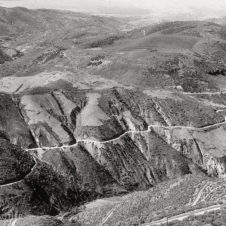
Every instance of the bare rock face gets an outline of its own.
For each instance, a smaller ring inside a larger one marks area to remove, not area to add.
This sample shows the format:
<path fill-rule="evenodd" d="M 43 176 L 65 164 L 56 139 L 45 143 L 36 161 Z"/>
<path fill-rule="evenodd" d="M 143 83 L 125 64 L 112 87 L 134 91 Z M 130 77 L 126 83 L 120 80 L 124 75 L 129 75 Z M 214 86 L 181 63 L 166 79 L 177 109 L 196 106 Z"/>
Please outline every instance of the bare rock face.
<path fill-rule="evenodd" d="M 118 117 L 121 121 L 126 123 L 127 128 L 131 130 L 143 130 L 149 125 L 153 125 L 160 124 L 170 126 L 178 125 L 185 126 L 202 127 L 225 121 L 222 115 L 217 114 L 213 106 L 200 102 L 196 99 L 188 95 L 177 93 L 171 91 L 157 90 L 152 91 L 148 90 L 142 92 L 138 90 L 131 90 L 116 88 L 117 89 L 112 89 L 103 94 L 99 101 L 100 107 L 110 114 Z"/>
<path fill-rule="evenodd" d="M 22 112 L 26 112 L 26 120 L 30 127 L 38 145 L 41 146 L 57 146 L 61 144 L 68 143 L 71 141 L 69 134 L 64 129 L 62 125 L 62 121 L 64 120 L 61 110 L 58 105 L 58 104 L 51 94 L 44 95 L 30 95 L 32 96 L 27 95 L 22 97 L 21 104 L 24 107 Z"/>
<path fill-rule="evenodd" d="M 224 140 L 225 132 L 225 124 L 221 125 L 217 125 L 212 127 L 208 127 L 203 129 L 175 128 L 169 129 L 171 128 L 153 128 L 153 130 L 157 132 L 164 140 L 176 150 L 180 152 L 184 155 L 193 160 L 197 164 L 205 170 L 209 175 L 214 176 L 224 177 L 226 172 L 225 161 L 225 154 L 226 156 L 225 147 L 225 138 Z"/>
<path fill-rule="evenodd" d="M 72 144 L 76 142 L 74 132 L 76 125 L 76 116 L 85 103 L 86 100 L 84 95 L 77 94 L 77 95 L 68 94 L 67 92 L 55 91 L 44 94 L 37 94 L 25 95 L 21 97 L 20 103 L 20 107 L 23 115 L 26 122 L 29 126 L 34 137 L 37 145 L 41 147 L 44 146 L 58 146 L 64 144 Z M 71 95 L 75 99 L 74 103 L 70 98 Z"/>

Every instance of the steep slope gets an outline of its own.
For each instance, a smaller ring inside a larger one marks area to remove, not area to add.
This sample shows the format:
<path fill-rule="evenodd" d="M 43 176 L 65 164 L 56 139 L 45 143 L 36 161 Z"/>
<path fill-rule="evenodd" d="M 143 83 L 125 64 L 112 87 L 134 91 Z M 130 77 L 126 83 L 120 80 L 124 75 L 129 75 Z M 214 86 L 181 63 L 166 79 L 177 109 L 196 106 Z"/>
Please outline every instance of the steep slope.
<path fill-rule="evenodd" d="M 24 215 L 29 213 L 40 214 L 57 214 L 62 209 L 67 209 L 77 204 L 80 200 L 78 189 L 75 181 L 70 181 L 57 172 L 54 171 L 51 167 L 46 164 L 44 164 L 28 153 L 9 143 L 5 138 L 1 138 L 1 170 L 0 195 L 1 199 L 0 204 L 1 216 L 18 213 Z"/>
<path fill-rule="evenodd" d="M 23 147 L 34 147 L 36 146 L 33 138 L 30 132 L 28 125 L 24 122 L 23 118 L 20 113 L 20 110 L 15 103 L 10 95 L 5 94 L 1 93 L 0 96 L 0 130 L 4 131 L 8 134 L 10 139 L 13 144 L 16 144 Z"/>
<path fill-rule="evenodd" d="M 0 134 L 3 136 L 0 138 L 1 146 L 1 152 L 0 150 L 1 158 L 1 171 L 0 186 L 7 184 L 13 183 L 19 181 L 24 178 L 27 174 L 29 174 L 32 168 L 34 167 L 35 163 L 31 156 L 26 153 L 22 152 L 12 145 L 9 145 L 9 141 L 5 139 L 5 138 L 4 134 Z"/>
<path fill-rule="evenodd" d="M 190 158 L 201 166 L 207 171 L 209 175 L 223 177 L 225 177 L 225 143 L 224 139 L 225 129 L 225 123 L 224 125 L 218 126 L 211 128 L 203 130 L 198 131 L 194 131 L 185 128 L 183 129 L 154 128 L 154 130 L 170 144 L 175 149 L 181 152 Z"/>
<path fill-rule="evenodd" d="M 23 117 L 34 135 L 38 146 L 58 146 L 64 144 L 71 144 L 75 143 L 77 139 L 109 140 L 118 137 L 128 130 L 135 130 L 140 131 L 147 130 L 148 125 L 159 125 L 172 126 L 177 125 L 184 126 L 203 127 L 219 123 L 224 121 L 224 117 L 220 114 L 216 112 L 215 107 L 207 104 L 189 96 L 161 90 L 149 91 L 130 90 L 121 88 L 107 89 L 109 90 L 91 91 L 71 89 L 70 91 L 66 90 L 50 91 L 43 93 L 32 93 L 28 95 L 17 96 Z"/>
<path fill-rule="evenodd" d="M 159 220 L 168 218 L 194 210 L 205 209 L 205 207 L 218 206 L 216 204 L 225 199 L 225 180 L 211 180 L 208 178 L 190 175 L 181 178 L 162 183 L 146 191 L 142 191 L 134 192 L 125 196 L 101 199 L 85 204 L 82 211 L 76 214 L 72 212 L 65 214 L 65 220 L 68 220 L 72 222 L 77 220 L 83 225 L 99 225 L 103 224 L 110 225 L 119 225 L 128 226 L 133 224 L 138 225 L 157 225 L 153 223 Z M 185 225 L 180 221 L 174 221 L 175 225 Z M 224 220 L 220 218 L 219 224 L 224 226 Z M 203 213 L 199 216 L 203 216 L 203 223 L 207 220 Z M 195 199 L 199 200 L 194 206 L 193 204 Z M 190 214 L 190 219 L 193 219 L 194 215 Z M 212 200 L 207 200 L 209 196 Z M 198 199 L 199 195 L 203 196 Z M 209 213 L 213 215 L 213 211 Z M 198 225 L 205 225 L 205 223 L 201 224 Z"/>
<path fill-rule="evenodd" d="M 79 145 L 72 146 L 61 148 L 42 149 L 42 148 L 31 150 L 40 160 L 45 162 L 51 165 L 55 171 L 59 172 L 66 177 L 74 180 L 78 179 L 77 183 L 81 191 L 81 199 L 90 199 L 95 198 L 101 196 L 105 196 L 117 194 L 125 192 L 127 191 L 123 187 L 118 185 L 117 181 L 114 178 L 107 170 L 96 161 L 86 149 Z"/>
<path fill-rule="evenodd" d="M 42 161 L 48 162 L 61 172 L 65 172 L 69 177 L 70 173 L 68 169 L 73 170 L 74 166 L 76 167 L 82 181 L 88 179 L 89 188 L 93 188 L 92 173 L 97 174 L 96 179 L 97 181 L 99 170 L 96 169 L 104 169 L 121 185 L 126 189 L 145 188 L 152 186 L 160 181 L 176 177 L 181 175 L 193 173 L 201 173 L 201 170 L 187 158 L 169 146 L 156 134 L 147 129 L 146 131 L 135 131 L 127 132 L 115 139 L 104 141 L 96 141 L 91 139 L 77 139 L 77 144 L 73 145 L 65 145 L 58 148 L 54 147 L 50 148 L 46 147 L 45 148 L 31 149 Z M 85 172 L 80 162 L 86 159 L 91 166 L 90 170 Z M 97 168 L 92 166 L 92 162 L 98 162 Z M 73 160 L 75 164 L 66 165 L 67 162 Z"/>

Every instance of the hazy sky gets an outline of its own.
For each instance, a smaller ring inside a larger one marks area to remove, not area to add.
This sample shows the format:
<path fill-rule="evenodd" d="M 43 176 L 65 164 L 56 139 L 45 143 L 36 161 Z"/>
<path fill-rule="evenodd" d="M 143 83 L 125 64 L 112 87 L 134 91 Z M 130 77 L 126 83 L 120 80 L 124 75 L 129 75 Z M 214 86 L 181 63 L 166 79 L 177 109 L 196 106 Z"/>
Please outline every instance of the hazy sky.
<path fill-rule="evenodd" d="M 0 5 L 10 7 L 18 6 L 22 6 L 30 8 L 46 8 L 65 9 L 78 11 L 83 10 L 92 11 L 96 11 L 102 8 L 107 8 L 109 9 L 117 7 L 118 8 L 133 8 L 147 9 L 151 12 L 165 13 L 170 11 L 171 13 L 186 12 L 196 11 L 197 15 L 199 13 L 208 15 L 209 17 L 214 16 L 218 16 L 226 15 L 226 0 L 0 0 Z"/>

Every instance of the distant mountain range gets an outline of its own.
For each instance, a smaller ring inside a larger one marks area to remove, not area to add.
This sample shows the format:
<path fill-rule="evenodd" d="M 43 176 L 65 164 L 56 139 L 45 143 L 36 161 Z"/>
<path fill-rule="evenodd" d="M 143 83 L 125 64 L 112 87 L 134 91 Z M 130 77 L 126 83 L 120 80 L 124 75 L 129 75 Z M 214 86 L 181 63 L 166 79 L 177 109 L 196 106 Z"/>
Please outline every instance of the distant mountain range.
<path fill-rule="evenodd" d="M 213 4 L 213 1 L 209 0 L 204 1 L 200 0 L 196 2 L 194 0 L 186 1 L 173 0 L 169 1 L 164 0 L 154 1 L 148 1 L 144 0 L 140 1 L 136 0 L 92 0 L 85 0 L 81 1 L 77 0 L 65 0 L 61 2 L 51 0 L 47 1 L 42 0 L 38 1 L 34 0 L 17 0 L 12 1 L 0 0 L 0 5 L 4 7 L 15 7 L 19 6 L 33 9 L 42 8 L 54 9 L 63 10 L 69 10 L 78 12 L 82 12 L 101 15 L 116 16 L 148 16 L 156 21 L 195 20 L 200 20 L 214 18 L 219 18 L 226 15 L 225 9 L 226 5 L 223 1 L 219 0 L 217 4 Z"/>

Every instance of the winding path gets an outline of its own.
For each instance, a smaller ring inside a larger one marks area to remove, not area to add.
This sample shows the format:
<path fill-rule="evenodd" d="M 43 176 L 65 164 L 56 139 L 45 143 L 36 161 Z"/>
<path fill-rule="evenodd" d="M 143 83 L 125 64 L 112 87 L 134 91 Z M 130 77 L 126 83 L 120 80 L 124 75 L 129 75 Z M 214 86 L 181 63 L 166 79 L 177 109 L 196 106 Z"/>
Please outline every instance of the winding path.
<path fill-rule="evenodd" d="M 141 131 L 135 131 L 131 130 L 127 131 L 121 135 L 116 138 L 105 141 L 101 141 L 89 139 L 78 139 L 76 144 L 70 145 L 65 145 L 53 147 L 43 147 L 28 149 L 25 150 L 29 151 L 33 151 L 43 149 L 53 150 L 58 149 L 73 147 L 75 147 L 80 143 L 89 142 L 87 143 L 99 144 L 103 144 L 110 143 L 116 141 L 120 139 L 128 134 L 133 134 L 131 135 L 137 134 L 151 132 L 152 130 L 152 128 L 173 129 L 185 129 L 197 131 L 203 131 L 217 127 L 222 125 L 226 125 L 226 119 L 225 117 L 225 121 L 211 125 L 199 128 L 190 126 L 169 126 L 153 125 L 149 125 L 147 130 Z"/>
<path fill-rule="evenodd" d="M 24 178 L 19 180 L 17 181 L 12 182 L 4 184 L 5 185 L 0 185 L 0 188 L 3 187 L 9 186 L 19 183 L 23 181 L 25 177 L 29 176 L 34 170 L 35 169 L 37 165 L 37 161 L 35 157 L 33 156 L 32 156 L 35 162 L 35 163 L 28 174 L 24 176 Z"/>
<path fill-rule="evenodd" d="M 51 150 L 61 148 L 75 147 L 80 143 L 87 142 L 97 144 L 104 144 L 116 141 L 120 139 L 130 133 L 135 134 L 141 133 L 150 132 L 152 128 L 174 129 L 186 129 L 198 131 L 202 131 L 216 127 L 222 125 L 226 124 L 226 118 L 225 116 L 225 121 L 211 125 L 199 128 L 190 126 L 169 126 L 153 125 L 149 125 L 147 130 L 141 131 L 133 131 L 131 130 L 124 133 L 116 138 L 105 141 L 101 141 L 89 139 L 78 139 L 76 144 L 70 145 L 66 145 L 51 147 L 41 147 L 37 148 L 27 149 L 27 151 L 33 151 L 41 149 L 46 149 Z M 185 92 L 181 92 L 182 94 L 189 95 L 215 95 L 226 94 L 226 90 L 221 90 L 223 91 L 209 92 L 201 92 L 197 93 Z M 226 107 L 225 109 L 221 109 L 217 110 L 217 112 L 226 111 Z"/>
<path fill-rule="evenodd" d="M 182 92 L 183 94 L 188 95 L 217 95 L 226 94 L 226 91 L 218 91 L 214 92 L 202 92 L 198 93 L 197 91 L 197 93 L 187 92 Z"/>
<path fill-rule="evenodd" d="M 226 94 L 226 91 L 224 90 L 220 91 L 212 92 L 192 92 L 194 93 L 190 92 L 182 92 L 182 94 L 187 95 L 217 95 Z"/>

